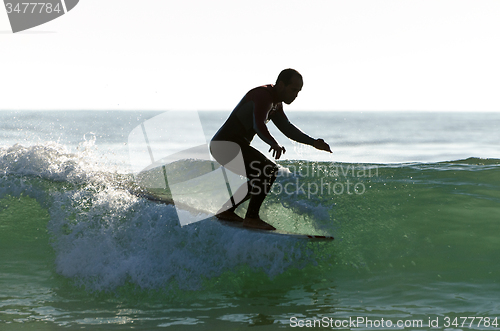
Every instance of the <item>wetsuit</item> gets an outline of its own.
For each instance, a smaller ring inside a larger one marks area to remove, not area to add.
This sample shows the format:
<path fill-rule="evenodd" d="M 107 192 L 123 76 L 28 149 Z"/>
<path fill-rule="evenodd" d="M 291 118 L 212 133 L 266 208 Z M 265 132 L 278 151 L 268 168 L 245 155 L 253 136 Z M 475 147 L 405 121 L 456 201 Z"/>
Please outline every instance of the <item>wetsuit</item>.
<path fill-rule="evenodd" d="M 233 210 L 240 204 L 249 198 L 251 198 L 246 217 L 257 218 L 260 207 L 271 187 L 276 177 L 277 168 L 276 164 L 250 145 L 251 142 L 256 134 L 265 142 L 271 146 L 278 144 L 267 128 L 266 124 L 270 119 L 282 133 L 292 140 L 309 145 L 313 145 L 315 140 L 290 123 L 284 112 L 282 103 L 275 101 L 272 90 L 273 85 L 265 85 L 250 90 L 237 105 L 219 131 L 214 135 L 210 148 L 212 154 L 217 161 L 231 171 L 248 178 L 248 195 L 236 205 L 233 205 Z M 227 163 L 235 158 L 240 149 L 241 150 L 245 166 L 245 173 L 234 167 Z M 227 144 L 214 144 L 213 141 L 227 141 L 236 143 L 238 148 L 228 148 Z M 237 192 L 232 196 L 238 196 Z"/>

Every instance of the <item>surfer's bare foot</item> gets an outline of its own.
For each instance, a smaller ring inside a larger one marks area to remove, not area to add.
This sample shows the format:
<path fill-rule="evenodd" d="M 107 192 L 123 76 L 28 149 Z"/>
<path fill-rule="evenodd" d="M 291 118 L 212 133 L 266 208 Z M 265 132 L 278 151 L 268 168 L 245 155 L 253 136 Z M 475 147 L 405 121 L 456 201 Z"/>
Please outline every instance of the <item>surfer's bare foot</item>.
<path fill-rule="evenodd" d="M 243 222 L 243 219 L 235 213 L 231 211 L 227 210 L 219 213 L 217 213 L 216 217 L 222 220 L 234 222 Z"/>
<path fill-rule="evenodd" d="M 276 230 L 276 228 L 269 224 L 263 221 L 259 218 L 248 218 L 248 217 L 244 219 L 243 225 L 244 227 L 248 227 L 266 230 Z"/>

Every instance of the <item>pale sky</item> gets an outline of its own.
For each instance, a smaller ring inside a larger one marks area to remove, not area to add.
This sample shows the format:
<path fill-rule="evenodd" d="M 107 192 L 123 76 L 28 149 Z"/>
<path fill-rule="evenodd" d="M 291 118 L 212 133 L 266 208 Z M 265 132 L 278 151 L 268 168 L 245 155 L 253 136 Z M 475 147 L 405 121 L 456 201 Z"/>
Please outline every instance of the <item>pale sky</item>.
<path fill-rule="evenodd" d="M 296 69 L 304 75 L 304 87 L 295 102 L 285 109 L 292 110 L 432 110 L 500 111 L 500 1 L 387 0 L 349 1 L 284 0 L 266 1 L 113 0 L 81 0 L 75 8 L 60 18 L 21 33 L 12 34 L 5 9 L 0 11 L 0 110 L 96 109 L 102 110 L 231 110 L 248 90 L 256 86 L 274 82 L 279 72 L 288 66 Z"/>

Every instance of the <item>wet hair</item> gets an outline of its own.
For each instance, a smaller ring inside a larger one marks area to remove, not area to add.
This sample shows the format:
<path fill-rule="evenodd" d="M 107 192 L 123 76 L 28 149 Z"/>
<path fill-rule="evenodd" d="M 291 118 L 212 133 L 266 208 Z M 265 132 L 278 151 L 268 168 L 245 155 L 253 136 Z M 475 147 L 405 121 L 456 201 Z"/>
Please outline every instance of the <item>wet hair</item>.
<path fill-rule="evenodd" d="M 298 75 L 302 80 L 302 75 L 297 71 L 294 69 L 289 68 L 281 71 L 276 81 L 276 85 L 281 81 L 283 82 L 285 86 L 289 85 L 293 76 Z"/>

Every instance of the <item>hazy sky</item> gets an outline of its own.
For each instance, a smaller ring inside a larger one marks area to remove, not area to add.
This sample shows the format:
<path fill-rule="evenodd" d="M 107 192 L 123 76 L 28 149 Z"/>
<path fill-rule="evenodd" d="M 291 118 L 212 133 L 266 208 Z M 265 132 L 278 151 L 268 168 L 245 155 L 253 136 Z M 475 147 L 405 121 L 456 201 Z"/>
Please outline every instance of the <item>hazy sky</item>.
<path fill-rule="evenodd" d="M 231 110 L 249 88 L 274 82 L 281 69 L 292 67 L 303 73 L 305 85 L 297 100 L 286 109 L 295 110 L 465 110 L 500 111 L 500 1 L 420 0 L 375 1 L 304 1 L 279 0 L 275 1 L 153 0 L 149 1 L 113 0 L 81 0 L 74 9 L 56 20 L 17 34 L 12 34 L 5 9 L 0 11 L 0 109 L 46 109 Z"/>

